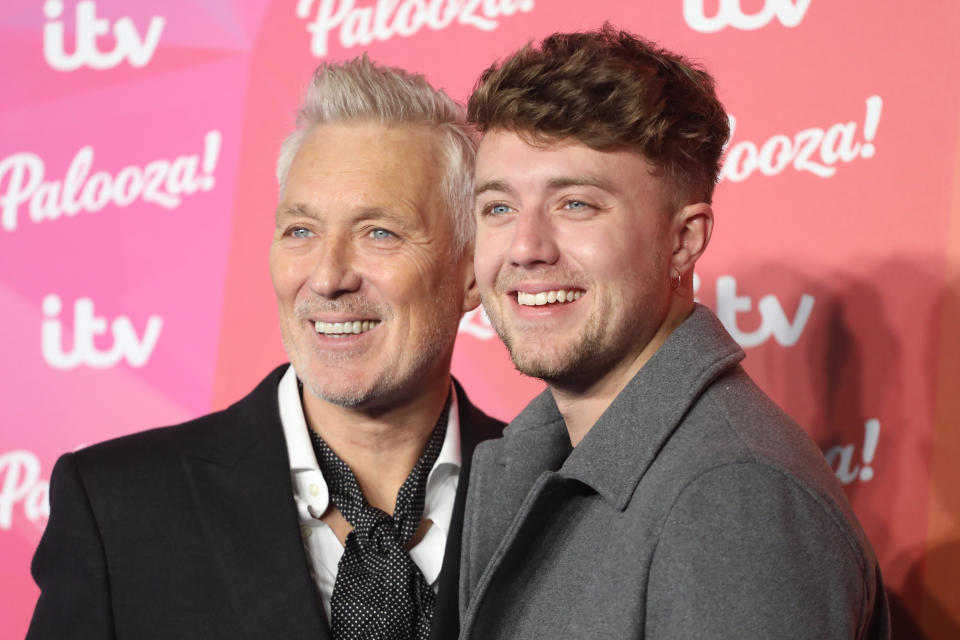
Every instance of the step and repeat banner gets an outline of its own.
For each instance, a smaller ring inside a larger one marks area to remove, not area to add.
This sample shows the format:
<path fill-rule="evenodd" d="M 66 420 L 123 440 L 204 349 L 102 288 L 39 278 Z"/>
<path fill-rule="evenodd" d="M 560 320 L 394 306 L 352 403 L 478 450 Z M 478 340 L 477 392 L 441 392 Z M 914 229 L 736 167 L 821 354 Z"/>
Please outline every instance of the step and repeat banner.
<path fill-rule="evenodd" d="M 37 594 L 28 565 L 48 517 L 48 475 L 59 454 L 111 437 L 186 420 L 226 406 L 248 392 L 272 366 L 284 361 L 267 261 L 277 189 L 273 169 L 279 143 L 292 126 L 300 91 L 319 62 L 367 54 L 376 61 L 415 70 L 463 102 L 485 66 L 526 42 L 556 31 L 594 28 L 608 20 L 703 62 L 716 77 L 734 129 L 715 202 L 716 230 L 695 282 L 699 300 L 712 308 L 747 352 L 746 369 L 814 437 L 838 477 L 878 552 L 894 609 L 895 638 L 960 638 L 960 275 L 960 2 L 933 0 L 908 6 L 897 0 L 335 0 L 7 0 L 0 8 L 0 451 L 0 618 L 3 637 L 23 637 Z M 543 387 L 515 373 L 487 320 L 479 309 L 462 320 L 453 369 L 477 404 L 507 420 Z"/>

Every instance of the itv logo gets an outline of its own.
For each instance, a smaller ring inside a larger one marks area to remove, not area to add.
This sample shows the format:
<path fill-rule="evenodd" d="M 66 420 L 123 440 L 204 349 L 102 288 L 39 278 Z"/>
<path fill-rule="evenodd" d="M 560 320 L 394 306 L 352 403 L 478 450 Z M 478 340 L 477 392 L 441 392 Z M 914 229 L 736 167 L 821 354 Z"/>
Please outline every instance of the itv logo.
<path fill-rule="evenodd" d="M 683 15 L 688 26 L 701 33 L 715 33 L 727 27 L 742 30 L 756 30 L 766 26 L 776 18 L 785 27 L 796 27 L 801 23 L 811 3 L 811 0 L 764 0 L 762 9 L 754 13 L 745 13 L 741 6 L 741 0 L 720 0 L 716 15 L 709 17 L 705 15 L 705 0 L 683 0 Z"/>
<path fill-rule="evenodd" d="M 112 51 L 101 51 L 97 40 L 112 33 L 109 19 L 97 17 L 96 3 L 92 0 L 83 0 L 77 3 L 75 13 L 75 49 L 70 55 L 66 51 L 64 23 L 61 19 L 64 13 L 64 4 L 62 0 L 47 0 L 44 5 L 44 15 L 48 19 L 43 29 L 43 50 L 46 61 L 54 69 L 65 72 L 73 71 L 85 66 L 99 71 L 119 66 L 125 60 L 137 68 L 145 66 L 153 57 L 165 24 L 165 18 L 156 15 L 150 19 L 145 38 L 141 36 L 131 17 L 122 17 L 113 22 L 112 31 L 115 42 Z"/>
<path fill-rule="evenodd" d="M 60 318 L 63 305 L 59 295 L 49 294 L 43 299 L 42 354 L 47 364 L 57 370 L 68 370 L 83 366 L 99 369 L 111 368 L 124 360 L 131 366 L 139 368 L 147 364 L 157 343 L 162 327 L 163 319 L 153 314 L 149 317 L 142 335 L 138 335 L 130 318 L 126 316 L 119 316 L 108 323 L 107 318 L 96 315 L 93 300 L 86 297 L 78 298 L 74 304 L 73 336 L 72 347 L 69 351 L 65 349 L 63 324 Z M 114 342 L 107 351 L 99 350 L 95 344 L 95 337 L 106 335 L 109 330 Z"/>

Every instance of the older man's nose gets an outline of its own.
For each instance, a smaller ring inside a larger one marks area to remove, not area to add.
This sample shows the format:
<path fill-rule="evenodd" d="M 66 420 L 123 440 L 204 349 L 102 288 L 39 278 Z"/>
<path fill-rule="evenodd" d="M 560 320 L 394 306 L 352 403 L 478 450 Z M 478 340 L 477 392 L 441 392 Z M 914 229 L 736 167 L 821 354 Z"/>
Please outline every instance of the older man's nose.
<path fill-rule="evenodd" d="M 362 279 L 354 266 L 354 251 L 347 242 L 328 238 L 321 246 L 309 283 L 312 290 L 323 297 L 334 298 L 342 294 L 354 292 L 359 289 Z"/>

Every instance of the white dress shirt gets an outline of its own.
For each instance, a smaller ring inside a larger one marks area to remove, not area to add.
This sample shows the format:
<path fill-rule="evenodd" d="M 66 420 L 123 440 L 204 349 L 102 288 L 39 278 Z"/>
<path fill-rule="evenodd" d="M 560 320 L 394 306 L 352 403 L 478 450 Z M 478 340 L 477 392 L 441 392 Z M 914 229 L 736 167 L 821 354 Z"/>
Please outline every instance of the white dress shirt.
<path fill-rule="evenodd" d="M 302 537 L 310 566 L 311 575 L 318 588 L 328 621 L 331 613 L 330 603 L 343 547 L 331 528 L 319 519 L 327 509 L 329 502 L 328 488 L 317 463 L 301 403 L 296 374 L 292 364 L 281 379 L 278 389 L 279 410 L 289 457 L 295 501 L 298 511 Z M 436 593 L 457 489 L 461 457 L 457 396 L 451 385 L 451 401 L 446 432 L 440 453 L 428 476 L 426 488 L 423 518 L 432 522 L 423 538 L 408 552 L 420 570 Z"/>

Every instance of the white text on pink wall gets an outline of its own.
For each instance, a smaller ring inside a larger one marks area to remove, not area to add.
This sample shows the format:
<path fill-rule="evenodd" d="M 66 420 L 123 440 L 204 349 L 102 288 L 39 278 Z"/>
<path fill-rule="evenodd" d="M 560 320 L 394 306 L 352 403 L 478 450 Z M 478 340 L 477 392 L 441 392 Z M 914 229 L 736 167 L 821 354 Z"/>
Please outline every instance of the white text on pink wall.
<path fill-rule="evenodd" d="M 825 458 L 839 480 L 846 485 L 858 480 L 863 482 L 867 482 L 873 479 L 875 474 L 872 466 L 878 445 L 881 428 L 880 422 L 876 417 L 865 420 L 864 427 L 864 436 L 861 448 L 861 465 L 854 464 L 856 444 L 835 445 L 825 452 Z"/>
<path fill-rule="evenodd" d="M 747 348 L 760 346 L 772 338 L 781 346 L 791 347 L 797 344 L 810 318 L 814 305 L 815 297 L 804 292 L 800 297 L 797 309 L 792 319 L 788 317 L 780 300 L 773 294 L 762 295 L 756 304 L 761 320 L 760 326 L 752 331 L 742 331 L 738 318 L 739 314 L 750 313 L 753 306 L 752 296 L 737 294 L 737 279 L 731 275 L 720 275 L 716 281 L 716 313 L 725 328 L 742 347 Z M 699 293 L 702 282 L 698 274 L 694 274 L 694 294 Z"/>
<path fill-rule="evenodd" d="M 322 57 L 328 54 L 330 34 L 336 30 L 341 48 L 346 49 L 389 40 L 396 36 L 410 37 L 425 27 L 436 32 L 457 23 L 484 31 L 492 31 L 498 27 L 500 18 L 534 10 L 534 0 L 380 0 L 365 6 L 358 6 L 357 0 L 299 0 L 296 9 L 297 18 L 304 19 L 310 18 L 312 7 L 317 6 L 313 19 L 306 27 L 311 36 L 310 49 L 313 56 Z"/>
<path fill-rule="evenodd" d="M 92 0 L 82 0 L 76 4 L 74 25 L 75 33 L 73 53 L 67 53 L 64 13 L 64 4 L 62 0 L 46 0 L 43 9 L 47 21 L 43 29 L 43 46 L 44 58 L 52 69 L 64 72 L 74 71 L 83 67 L 98 70 L 112 69 L 126 61 L 133 67 L 143 67 L 153 58 L 164 27 L 165 19 L 159 15 L 151 17 L 147 29 L 146 35 L 142 37 L 130 16 L 117 19 L 112 26 L 113 48 L 107 51 L 101 49 L 102 40 L 112 32 L 109 19 L 98 17 L 96 3 Z"/>
<path fill-rule="evenodd" d="M 742 3 L 754 7 L 758 3 L 741 0 L 718 0 L 716 14 L 710 17 L 706 16 L 705 0 L 683 0 L 683 14 L 685 22 L 694 30 L 703 33 L 714 33 L 728 27 L 740 30 L 756 30 L 766 26 L 776 19 L 785 27 L 796 27 L 801 23 L 811 3 L 811 0 L 763 0 L 762 8 L 750 14 L 742 8 Z"/>
<path fill-rule="evenodd" d="M 865 100 L 865 116 L 861 128 L 856 121 L 838 122 L 828 127 L 808 127 L 790 136 L 783 134 L 775 134 L 762 143 L 734 140 L 737 129 L 737 120 L 733 115 L 729 116 L 731 136 L 720 177 L 721 181 L 741 182 L 758 173 L 767 176 L 774 176 L 790 168 L 796 171 L 809 173 L 822 178 L 830 178 L 837 173 L 837 164 L 872 158 L 876 153 L 874 141 L 879 125 L 884 101 L 879 95 L 872 95 Z"/>
<path fill-rule="evenodd" d="M 27 521 L 42 525 L 49 516 L 48 481 L 41 476 L 41 465 L 37 456 L 32 452 L 25 450 L 14 450 L 0 453 L 0 530 L 8 530 L 12 527 L 15 510 L 18 505 Z"/>
<path fill-rule="evenodd" d="M 214 130 L 205 134 L 203 152 L 147 162 L 144 166 L 132 165 L 121 168 L 115 174 L 102 170 L 91 173 L 95 156 L 93 146 L 87 145 L 77 151 L 62 180 L 45 180 L 46 164 L 38 154 L 27 152 L 16 153 L 0 160 L 0 227 L 5 231 L 17 230 L 22 205 L 27 205 L 31 222 L 37 223 L 70 217 L 82 212 L 96 212 L 110 205 L 123 208 L 139 201 L 155 204 L 166 209 L 174 209 L 180 205 L 184 197 L 212 189 L 215 184 L 214 172 L 216 168 L 221 144 L 221 133 Z"/>
<path fill-rule="evenodd" d="M 130 366 L 138 368 L 146 365 L 158 341 L 163 324 L 162 317 L 149 315 L 142 335 L 138 335 L 132 320 L 126 315 L 116 317 L 108 324 L 107 318 L 95 315 L 93 300 L 84 296 L 74 302 L 72 348 L 67 350 L 64 344 L 64 324 L 61 318 L 63 303 L 57 294 L 49 294 L 44 299 L 42 305 L 44 316 L 41 335 L 41 348 L 44 361 L 54 369 L 67 370 L 83 366 L 101 369 L 113 367 L 125 360 Z M 106 350 L 97 349 L 96 338 L 107 337 L 109 332 L 113 344 Z"/>

